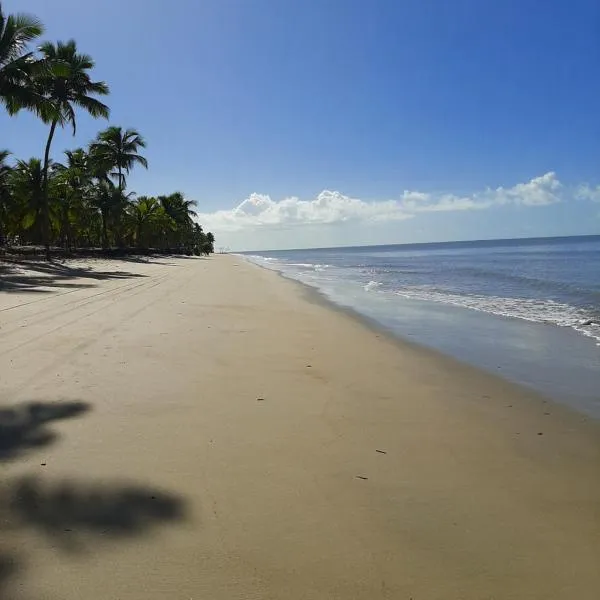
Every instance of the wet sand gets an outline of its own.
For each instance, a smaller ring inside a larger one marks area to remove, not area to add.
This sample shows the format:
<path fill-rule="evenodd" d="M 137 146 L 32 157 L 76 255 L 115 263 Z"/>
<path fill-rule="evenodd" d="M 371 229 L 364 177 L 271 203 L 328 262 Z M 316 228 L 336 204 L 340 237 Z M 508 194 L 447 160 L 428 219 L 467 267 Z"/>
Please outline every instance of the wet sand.
<path fill-rule="evenodd" d="M 427 350 L 394 340 L 309 295 L 301 286 L 231 256 L 207 259 L 164 258 L 147 261 L 78 261 L 20 269 L 0 262 L 0 598 L 15 599 L 288 599 L 360 599 L 391 598 L 421 600 L 543 599 L 596 600 L 600 586 L 600 424 L 506 382 Z"/>

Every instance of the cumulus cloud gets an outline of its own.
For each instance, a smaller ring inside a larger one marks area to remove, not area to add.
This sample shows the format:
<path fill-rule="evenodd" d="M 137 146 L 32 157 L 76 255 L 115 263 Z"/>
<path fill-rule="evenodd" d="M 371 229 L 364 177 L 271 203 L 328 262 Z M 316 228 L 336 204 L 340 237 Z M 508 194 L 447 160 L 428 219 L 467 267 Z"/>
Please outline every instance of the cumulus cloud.
<path fill-rule="evenodd" d="M 510 203 L 521 204 L 527 206 L 543 206 L 556 203 L 560 201 L 560 192 L 563 187 L 554 172 L 549 172 L 541 176 L 534 178 L 528 182 L 518 184 L 511 188 L 505 189 L 501 187 L 488 193 L 492 196 L 493 203 L 504 204 Z"/>
<path fill-rule="evenodd" d="M 313 200 L 302 200 L 296 197 L 289 197 L 275 202 L 267 195 L 253 193 L 233 209 L 198 215 L 198 219 L 206 228 L 216 232 L 231 232 L 265 227 L 278 228 L 288 228 L 310 225 L 356 222 L 374 222 L 406 220 L 426 212 L 440 212 L 482 210 L 509 204 L 536 207 L 546 206 L 561 201 L 563 187 L 553 171 L 509 188 L 500 187 L 466 195 L 443 194 L 414 191 L 404 191 L 399 198 L 369 202 L 347 196 L 338 191 L 324 190 Z M 594 190 L 588 187 L 579 191 L 581 195 L 595 195 L 600 201 L 600 186 Z"/>
<path fill-rule="evenodd" d="M 398 202 L 392 201 L 367 202 L 347 196 L 337 191 L 324 190 L 313 200 L 301 200 L 295 196 L 274 202 L 268 195 L 254 193 L 233 209 L 198 215 L 199 221 L 216 231 L 235 231 L 246 228 L 265 226 L 294 226 L 316 224 L 329 224 L 356 221 L 400 220 L 411 218 L 411 214 L 402 210 Z"/>

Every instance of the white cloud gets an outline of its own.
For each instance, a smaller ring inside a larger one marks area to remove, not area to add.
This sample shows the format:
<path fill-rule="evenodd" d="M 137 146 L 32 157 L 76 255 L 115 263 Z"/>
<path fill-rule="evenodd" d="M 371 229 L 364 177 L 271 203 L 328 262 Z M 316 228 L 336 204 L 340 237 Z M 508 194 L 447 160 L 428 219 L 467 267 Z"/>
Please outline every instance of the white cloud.
<path fill-rule="evenodd" d="M 422 212 L 433 212 L 456 211 L 485 209 L 489 207 L 489 203 L 477 199 L 473 197 L 461 197 L 450 194 L 438 195 L 426 194 L 418 192 L 411 192 L 405 191 L 402 197 L 401 204 L 404 210 L 412 214 Z"/>
<path fill-rule="evenodd" d="M 301 200 L 296 197 L 291 197 L 278 201 L 273 201 L 268 195 L 252 194 L 232 210 L 223 210 L 212 213 L 198 215 L 198 219 L 208 229 L 215 231 L 238 231 L 242 229 L 268 226 L 287 227 L 316 224 L 328 224 L 361 221 L 402 220 L 414 216 L 403 210 L 399 202 L 391 201 L 367 202 L 347 196 L 337 191 L 323 190 L 314 200 Z"/>
<path fill-rule="evenodd" d="M 580 200 L 590 200 L 596 202 L 600 202 L 600 186 L 593 187 L 588 184 L 583 184 L 578 187 L 576 193 L 576 198 Z"/>
<path fill-rule="evenodd" d="M 559 202 L 564 188 L 553 171 L 509 188 L 499 187 L 468 195 L 439 194 L 405 190 L 399 199 L 382 200 L 369 202 L 347 196 L 338 191 L 324 190 L 313 200 L 302 200 L 296 197 L 288 197 L 276 202 L 267 195 L 253 193 L 233 209 L 199 214 L 198 219 L 207 229 L 216 232 L 234 232 L 268 227 L 275 229 L 296 228 L 302 226 L 357 222 L 369 223 L 396 221 L 410 219 L 421 213 L 436 212 L 483 210 L 496 206 L 511 204 L 533 207 L 541 207 Z M 582 194 L 593 192 L 600 201 L 600 186 L 594 190 L 580 188 Z"/>
<path fill-rule="evenodd" d="M 507 189 L 500 187 L 492 191 L 487 191 L 485 195 L 490 195 L 494 204 L 505 204 L 510 203 L 519 204 L 527 206 L 544 206 L 556 203 L 560 201 L 560 194 L 563 187 L 554 172 L 549 172 L 541 176 L 534 178 L 528 182 L 518 184 L 511 188 Z"/>

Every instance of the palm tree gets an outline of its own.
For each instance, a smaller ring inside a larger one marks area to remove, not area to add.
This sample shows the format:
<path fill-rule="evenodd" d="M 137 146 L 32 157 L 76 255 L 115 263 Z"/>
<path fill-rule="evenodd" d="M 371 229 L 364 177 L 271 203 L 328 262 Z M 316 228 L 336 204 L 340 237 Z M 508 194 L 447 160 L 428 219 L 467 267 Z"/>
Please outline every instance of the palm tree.
<path fill-rule="evenodd" d="M 0 152 L 0 247 L 6 244 L 4 229 L 5 223 L 8 218 L 10 197 L 9 186 L 9 178 L 12 171 L 11 167 L 8 165 L 7 160 L 11 153 L 5 149 Z"/>
<path fill-rule="evenodd" d="M 110 223 L 115 238 L 118 237 L 119 221 L 121 215 L 128 204 L 128 200 L 112 181 L 103 179 L 96 184 L 91 204 L 100 212 L 102 225 L 102 247 L 106 250 L 109 246 L 109 239 L 108 232 Z"/>
<path fill-rule="evenodd" d="M 89 184 L 91 178 L 88 166 L 88 156 L 85 150 L 79 148 L 72 151 L 64 151 L 67 159 L 66 164 L 55 163 L 52 170 L 56 174 L 57 184 L 61 191 L 61 236 L 67 249 L 71 248 L 73 237 L 73 224 L 81 217 L 84 210 L 84 199 L 86 188 Z"/>
<path fill-rule="evenodd" d="M 32 53 L 27 51 L 27 45 L 41 35 L 44 30 L 42 23 L 35 17 L 23 14 L 5 16 L 0 3 L 0 103 L 4 104 L 12 115 L 21 108 L 30 107 L 40 100 L 31 81 L 32 70 L 36 62 Z"/>
<path fill-rule="evenodd" d="M 90 152 L 97 156 L 99 160 L 104 161 L 118 171 L 112 175 L 117 178 L 117 183 L 119 190 L 123 191 L 126 186 L 124 171 L 128 174 L 135 165 L 139 164 L 148 169 L 147 159 L 138 153 L 138 149 L 146 147 L 146 143 L 142 136 L 134 129 L 128 129 L 124 131 L 121 127 L 112 126 L 98 134 L 97 139 L 90 145 Z"/>
<path fill-rule="evenodd" d="M 156 198 L 141 196 L 136 201 L 131 203 L 128 208 L 128 217 L 133 227 L 136 245 L 139 247 L 149 246 L 149 238 L 154 234 L 160 234 L 163 230 L 172 228 L 174 224 L 165 212 L 159 201 Z"/>
<path fill-rule="evenodd" d="M 18 160 L 10 176 L 10 185 L 15 204 L 13 216 L 18 224 L 19 233 L 25 232 L 29 234 L 29 241 L 36 243 L 42 239 L 45 227 L 44 223 L 45 215 L 43 180 L 43 168 L 40 159 L 32 158 L 28 161 Z"/>
<path fill-rule="evenodd" d="M 176 192 L 168 196 L 161 196 L 158 198 L 166 213 L 175 223 L 174 239 L 173 240 L 167 234 L 167 245 L 170 246 L 172 240 L 178 246 L 183 245 L 186 237 L 190 237 L 193 232 L 193 221 L 192 216 L 196 214 L 192 207 L 196 205 L 196 202 L 192 200 L 186 200 L 180 192 Z"/>
<path fill-rule="evenodd" d="M 42 120 L 45 124 L 50 124 L 50 130 L 45 149 L 43 173 L 44 233 L 47 259 L 50 259 L 50 228 L 48 200 L 48 172 L 51 145 L 57 126 L 71 125 L 75 136 L 76 128 L 75 107 L 82 108 L 95 118 L 101 117 L 108 118 L 109 108 L 93 96 L 98 95 L 106 95 L 110 92 L 105 82 L 94 82 L 90 79 L 89 72 L 95 65 L 90 56 L 78 53 L 75 41 L 71 39 L 69 42 L 45 43 L 40 47 L 43 61 L 51 65 L 60 65 L 57 69 L 46 69 L 36 74 L 35 81 L 36 89 L 43 100 L 30 107 Z"/>
<path fill-rule="evenodd" d="M 213 253 L 214 253 L 214 246 L 215 238 L 213 233 L 209 231 L 206 235 L 206 242 L 204 246 L 204 251 L 207 255 Z"/>

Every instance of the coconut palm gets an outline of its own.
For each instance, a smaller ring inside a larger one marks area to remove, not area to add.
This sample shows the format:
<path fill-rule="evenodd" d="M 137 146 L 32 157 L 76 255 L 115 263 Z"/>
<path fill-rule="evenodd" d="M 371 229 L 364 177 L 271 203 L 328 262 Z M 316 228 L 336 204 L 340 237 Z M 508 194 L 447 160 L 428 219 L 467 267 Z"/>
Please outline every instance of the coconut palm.
<path fill-rule="evenodd" d="M 6 241 L 5 235 L 5 227 L 9 214 L 9 205 L 11 197 L 9 190 L 9 180 L 12 169 L 8 164 L 7 160 L 11 153 L 5 149 L 0 152 L 0 246 L 4 245 Z"/>
<path fill-rule="evenodd" d="M 138 149 L 147 147 L 143 137 L 134 129 L 123 129 L 117 126 L 112 126 L 98 134 L 97 139 L 90 145 L 90 152 L 117 171 L 110 175 L 116 178 L 118 188 L 122 191 L 126 186 L 125 173 L 129 174 L 130 170 L 138 163 L 147 169 L 148 165 L 146 158 L 139 154 Z"/>
<path fill-rule="evenodd" d="M 44 180 L 42 162 L 36 158 L 32 158 L 28 161 L 18 160 L 10 176 L 10 187 L 14 205 L 13 214 L 19 234 L 26 233 L 30 242 L 38 243 L 43 237 L 45 226 L 44 222 L 46 213 L 44 202 Z"/>
<path fill-rule="evenodd" d="M 44 155 L 43 177 L 44 233 L 47 259 L 50 257 L 50 219 L 48 203 L 48 172 L 51 145 L 57 127 L 71 124 L 74 136 L 76 132 L 76 123 L 75 108 L 82 108 L 92 116 L 108 118 L 109 108 L 93 96 L 108 95 L 109 91 L 105 82 L 95 82 L 90 79 L 89 71 L 94 67 L 94 62 L 90 56 L 78 53 L 75 41 L 71 39 L 69 42 L 45 43 L 39 48 L 44 62 L 48 64 L 61 67 L 45 69 L 35 75 L 36 92 L 44 99 L 32 106 L 24 106 L 35 112 L 50 128 Z"/>
<path fill-rule="evenodd" d="M 174 222 L 176 226 L 172 234 L 167 232 L 166 239 L 167 246 L 171 246 L 174 242 L 176 246 L 180 247 L 186 243 L 193 233 L 193 221 L 192 217 L 196 214 L 192 207 L 196 206 L 196 202 L 192 200 L 186 200 L 180 192 L 176 192 L 168 196 L 161 196 L 158 198 L 166 213 Z"/>
<path fill-rule="evenodd" d="M 88 166 L 89 162 L 89 157 L 85 150 L 81 148 L 73 150 L 68 150 L 64 152 L 67 159 L 66 164 L 62 163 L 53 163 L 53 170 L 60 175 L 61 180 L 68 185 L 71 193 L 80 193 L 86 185 L 91 180 L 91 174 Z"/>
<path fill-rule="evenodd" d="M 139 247 L 148 247 L 152 239 L 156 240 L 165 231 L 172 230 L 175 225 L 171 218 L 167 215 L 159 201 L 155 198 L 142 196 L 129 205 L 127 212 L 128 219 L 132 227 L 136 245 Z"/>
<path fill-rule="evenodd" d="M 117 239 L 120 234 L 120 219 L 128 204 L 128 199 L 110 180 L 102 179 L 94 186 L 93 195 L 91 199 L 91 204 L 100 212 L 102 229 L 102 247 L 106 250 L 109 246 L 109 227 L 113 232 L 113 237 Z"/>
<path fill-rule="evenodd" d="M 209 231 L 206 235 L 206 243 L 203 248 L 205 253 L 208 255 L 212 253 L 214 253 L 214 246 L 215 238 L 213 233 Z"/>
<path fill-rule="evenodd" d="M 71 248 L 74 227 L 82 218 L 86 208 L 85 199 L 87 188 L 91 180 L 90 172 L 88 167 L 89 157 L 84 149 L 80 148 L 71 151 L 64 151 L 67 159 L 66 164 L 54 163 L 52 170 L 56 177 L 56 184 L 60 198 L 61 237 L 67 249 Z"/>
<path fill-rule="evenodd" d="M 4 104 L 11 115 L 21 108 L 29 108 L 40 100 L 31 79 L 32 73 L 37 62 L 32 53 L 27 50 L 28 45 L 43 33 L 44 28 L 41 22 L 35 17 L 23 14 L 5 15 L 0 4 L 0 103 Z"/>

